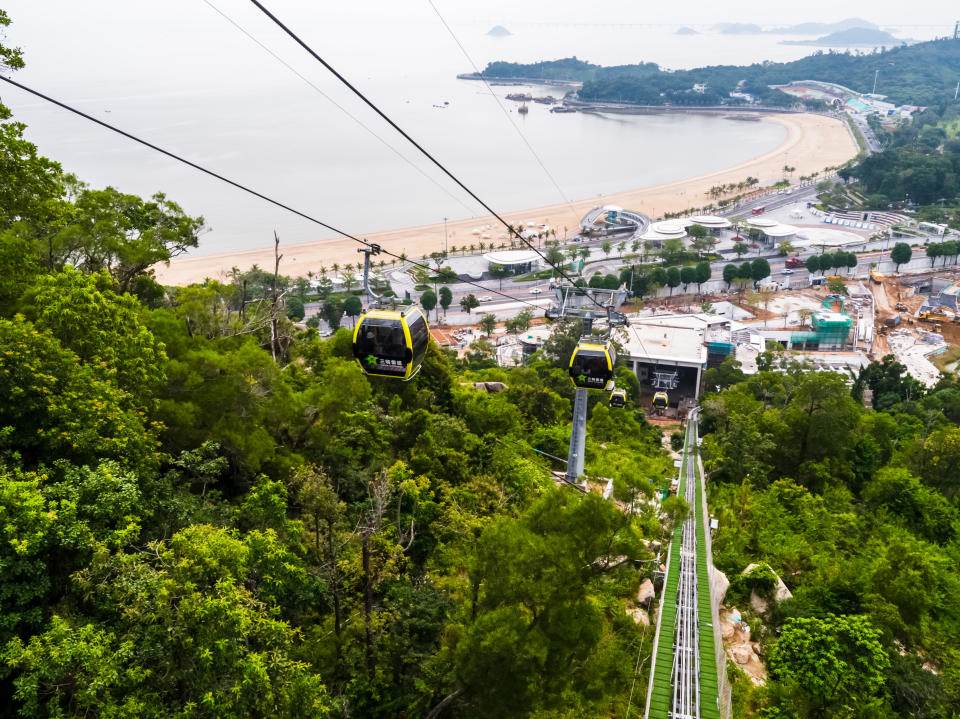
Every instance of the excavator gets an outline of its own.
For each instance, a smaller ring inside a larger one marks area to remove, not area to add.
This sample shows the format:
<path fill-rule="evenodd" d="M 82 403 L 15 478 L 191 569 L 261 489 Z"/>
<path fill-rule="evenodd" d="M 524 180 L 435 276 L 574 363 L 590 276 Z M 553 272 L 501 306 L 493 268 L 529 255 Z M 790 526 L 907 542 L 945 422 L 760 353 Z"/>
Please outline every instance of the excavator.
<path fill-rule="evenodd" d="M 960 323 L 960 315 L 950 308 L 942 305 L 931 310 L 922 312 L 918 315 L 918 319 L 923 322 L 929 322 L 938 323 L 947 322 Z"/>

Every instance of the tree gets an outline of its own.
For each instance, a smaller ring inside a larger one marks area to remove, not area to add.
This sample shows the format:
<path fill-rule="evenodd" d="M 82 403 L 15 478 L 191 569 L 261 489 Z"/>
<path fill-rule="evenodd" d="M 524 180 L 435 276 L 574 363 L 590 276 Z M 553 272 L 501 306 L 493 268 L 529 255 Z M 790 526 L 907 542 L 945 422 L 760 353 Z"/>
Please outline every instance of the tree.
<path fill-rule="evenodd" d="M 812 275 L 819 271 L 821 271 L 823 268 L 820 261 L 820 256 L 816 255 L 810 255 L 805 261 L 805 266 L 808 272 Z"/>
<path fill-rule="evenodd" d="M 101 190 L 83 189 L 74 202 L 74 209 L 65 228 L 56 235 L 49 246 L 53 248 L 51 269 L 59 269 L 68 263 L 85 272 L 109 271 L 121 292 L 131 292 L 136 278 L 154 264 L 166 262 L 197 246 L 199 235 L 204 226 L 203 217 L 192 218 L 184 214 L 181 208 L 161 193 L 155 193 L 149 202 L 135 195 L 123 194 L 111 187 Z"/>
<path fill-rule="evenodd" d="M 420 303 L 426 312 L 428 318 L 431 310 L 433 310 L 437 305 L 438 299 L 436 293 L 432 290 L 428 289 L 421 294 L 420 299 Z M 436 316 L 439 322 L 439 315 Z"/>
<path fill-rule="evenodd" d="M 852 270 L 857 267 L 858 263 L 858 258 L 856 254 L 852 252 L 847 252 L 845 255 L 845 265 L 847 269 Z"/>
<path fill-rule="evenodd" d="M 349 292 L 357 285 L 358 281 L 356 276 L 353 272 L 345 271 L 341 276 L 342 283 L 346 291 Z"/>
<path fill-rule="evenodd" d="M 712 268 L 710 263 L 705 261 L 700 263 L 696 266 L 695 281 L 698 286 L 698 295 L 701 291 L 701 287 L 703 283 L 709 281 L 712 276 Z"/>
<path fill-rule="evenodd" d="M 166 358 L 163 346 L 142 322 L 140 304 L 130 294 L 118 295 L 113 291 L 114 281 L 104 270 L 89 276 L 68 267 L 65 271 L 41 277 L 25 295 L 23 301 L 23 313 L 42 330 L 48 330 L 59 339 L 62 345 L 75 353 L 81 361 L 128 392 L 144 406 L 164 382 Z"/>
<path fill-rule="evenodd" d="M 445 317 L 448 308 L 452 303 L 453 297 L 452 292 L 448 287 L 444 286 L 440 288 L 439 295 L 439 302 L 444 311 Z"/>
<path fill-rule="evenodd" d="M 603 241 L 601 244 L 601 250 L 604 254 L 604 255 L 608 256 L 612 250 L 612 243 L 608 241 Z"/>
<path fill-rule="evenodd" d="M 18 315 L 12 321 L 0 320 L 0 345 L 5 349 L 0 355 L 0 433 L 3 437 L 4 455 L 19 455 L 18 465 L 28 468 L 63 457 L 79 464 L 96 465 L 99 458 L 115 459 L 128 466 L 139 466 L 155 446 L 154 429 L 148 425 L 136 406 L 131 407 L 130 396 L 115 385 L 112 374 L 99 365 L 84 364 L 73 352 L 66 349 L 51 332 L 41 330 Z"/>
<path fill-rule="evenodd" d="M 495 279 L 499 279 L 499 289 L 502 289 L 502 282 L 503 278 L 511 276 L 513 273 L 512 269 L 506 266 L 498 264 L 491 264 L 489 268 L 490 276 Z"/>
<path fill-rule="evenodd" d="M 736 280 L 739 274 L 739 267 L 734 263 L 730 263 L 724 266 L 722 274 L 723 280 L 727 285 L 728 290 L 733 282 Z"/>
<path fill-rule="evenodd" d="M 682 283 L 680 270 L 676 267 L 669 267 L 666 271 L 666 283 L 670 288 L 670 296 L 672 296 L 672 291 Z"/>
<path fill-rule="evenodd" d="M 248 716 L 327 717 L 331 706 L 321 678 L 297 657 L 298 631 L 274 615 L 270 588 L 282 584 L 308 598 L 318 598 L 317 587 L 310 585 L 298 556 L 285 549 L 274 530 L 252 531 L 242 541 L 229 531 L 198 524 L 175 534 L 168 542 L 152 544 L 149 556 L 119 555 L 100 557 L 78 578 L 100 623 L 85 618 L 54 615 L 47 630 L 25 641 L 16 638 L 4 651 L 5 664 L 18 672 L 14 683 L 25 716 L 176 716 L 193 707 L 216 705 L 216 716 L 235 719 Z M 260 582 L 259 578 L 273 574 L 276 581 Z"/>
<path fill-rule="evenodd" d="M 668 239 L 663 242 L 661 252 L 661 256 L 665 265 L 670 265 L 678 263 L 683 259 L 685 252 L 682 240 L 678 239 Z"/>
<path fill-rule="evenodd" d="M 497 322 L 496 316 L 491 313 L 489 314 L 485 314 L 479 321 L 479 326 L 486 334 L 488 338 L 491 336 L 496 326 Z"/>
<path fill-rule="evenodd" d="M 355 324 L 355 318 L 363 313 L 363 307 L 360 298 L 354 295 L 349 295 L 344 301 L 343 308 L 344 314 L 354 319 L 354 326 Z"/>
<path fill-rule="evenodd" d="M 462 298 L 460 302 L 461 308 L 470 315 L 471 310 L 479 306 L 480 302 L 475 295 L 471 293 Z"/>
<path fill-rule="evenodd" d="M 791 618 L 786 620 L 779 639 L 771 653 L 768 665 L 771 677 L 777 682 L 778 699 L 796 717 L 847 717 L 881 715 L 882 689 L 890 662 L 881 642 L 881 633 L 863 616 L 827 616 Z"/>
<path fill-rule="evenodd" d="M 681 269 L 680 278 L 684 286 L 684 292 L 688 291 L 689 284 L 693 283 L 697 281 L 697 272 L 695 267 L 689 266 L 685 266 Z"/>
<path fill-rule="evenodd" d="M 698 224 L 693 224 L 686 229 L 688 234 L 692 240 L 691 244 L 693 249 L 700 255 L 709 249 L 713 247 L 713 239 L 709 236 L 709 232 L 706 227 Z"/>
<path fill-rule="evenodd" d="M 752 261 L 751 266 L 751 276 L 754 282 L 757 283 L 770 276 L 771 272 L 770 266 L 767 260 L 761 256 Z"/>
<path fill-rule="evenodd" d="M 285 298 L 284 302 L 285 302 L 288 318 L 294 321 L 301 321 L 304 316 L 304 301 L 298 297 L 294 296 Z"/>
<path fill-rule="evenodd" d="M 746 242 L 740 241 L 736 241 L 733 246 L 733 250 L 738 260 L 744 255 L 749 252 L 749 246 Z"/>
<path fill-rule="evenodd" d="M 321 310 L 321 314 L 332 331 L 336 331 L 340 326 L 344 310 L 344 305 L 343 301 L 336 297 L 331 297 L 325 300 Z"/>
<path fill-rule="evenodd" d="M 891 259 L 896 265 L 896 271 L 899 272 L 899 268 L 901 264 L 909 263 L 912 256 L 912 249 L 907 243 L 899 242 L 901 243 L 896 243 L 891 251 Z"/>
<path fill-rule="evenodd" d="M 827 288 L 832 294 L 839 295 L 843 295 L 847 294 L 847 283 L 843 281 L 843 277 L 835 277 L 827 282 Z"/>
<path fill-rule="evenodd" d="M 778 244 L 778 250 L 780 254 L 784 256 L 788 255 L 794 251 L 795 249 L 793 245 L 790 241 L 783 241 Z"/>
<path fill-rule="evenodd" d="M 564 264 L 564 253 L 558 248 L 554 246 L 549 248 L 546 254 L 547 261 L 554 269 Z"/>

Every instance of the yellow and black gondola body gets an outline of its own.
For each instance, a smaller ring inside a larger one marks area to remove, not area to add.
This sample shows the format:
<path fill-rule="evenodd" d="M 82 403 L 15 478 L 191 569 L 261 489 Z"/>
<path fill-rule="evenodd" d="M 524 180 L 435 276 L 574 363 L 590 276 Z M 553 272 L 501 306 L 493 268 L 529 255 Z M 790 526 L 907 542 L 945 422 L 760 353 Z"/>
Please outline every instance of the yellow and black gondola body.
<path fill-rule="evenodd" d="M 371 309 L 362 315 L 355 328 L 353 336 L 353 353 L 363 372 L 368 375 L 392 378 L 407 381 L 419 371 L 429 340 L 429 326 L 420 308 L 415 305 L 401 310 L 391 310 Z"/>
<path fill-rule="evenodd" d="M 626 403 L 626 391 L 622 388 L 613 388 L 609 401 L 610 406 L 616 408 L 623 408 Z"/>
<path fill-rule="evenodd" d="M 569 369 L 570 376 L 575 386 L 579 388 L 598 390 L 603 390 L 613 377 L 616 358 L 615 350 L 610 343 L 602 344 L 596 344 L 582 341 L 577 346 L 571 358 Z"/>
<path fill-rule="evenodd" d="M 669 401 L 667 393 L 661 391 L 655 393 L 652 400 L 652 404 L 653 408 L 661 412 L 665 410 L 668 406 Z"/>

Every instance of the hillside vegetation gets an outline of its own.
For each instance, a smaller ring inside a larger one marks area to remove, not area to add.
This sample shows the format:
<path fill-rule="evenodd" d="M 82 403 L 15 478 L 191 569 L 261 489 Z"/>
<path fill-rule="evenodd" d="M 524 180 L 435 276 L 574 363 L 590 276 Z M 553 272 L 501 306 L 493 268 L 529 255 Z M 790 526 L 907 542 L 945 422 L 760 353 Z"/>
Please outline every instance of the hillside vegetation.
<path fill-rule="evenodd" d="M 653 633 L 636 601 L 641 581 L 656 578 L 664 541 L 689 510 L 680 498 L 657 501 L 676 469 L 639 405 L 640 383 L 626 366 L 617 367 L 617 384 L 627 390 L 627 408 L 612 410 L 600 392 L 591 398 L 586 449 L 586 475 L 613 480 L 610 499 L 557 482 L 540 452 L 565 455 L 574 390 L 565 369 L 580 333 L 577 322 L 561 322 L 541 352 L 517 369 L 499 369 L 483 344 L 461 360 L 431 343 L 419 374 L 409 383 L 367 378 L 351 356 L 351 332 L 344 327 L 327 339 L 288 320 L 292 294 L 274 298 L 274 288 L 299 284 L 258 270 L 187 287 L 160 287 L 149 267 L 195 245 L 203 224 L 161 193 L 148 199 L 83 184 L 23 138 L 24 128 L 0 105 L 0 681 L 6 715 L 35 718 L 239 718 L 639 717 L 644 705 Z M 769 717 L 952 717 L 960 710 L 957 502 L 960 486 L 960 390 L 951 378 L 928 394 L 889 359 L 866 368 L 851 390 L 840 377 L 795 365 L 773 372 L 774 355 L 763 354 L 760 373 L 748 379 L 731 363 L 706 372 L 704 457 L 717 518 L 716 562 L 733 579 L 729 602 L 770 590 L 764 577 L 738 578 L 749 562 L 765 561 L 786 580 L 796 597 L 749 619 L 756 624 L 772 680 L 760 690 L 736 681 L 736 714 Z M 0 63 L 15 69 L 20 57 L 0 46 Z M 874 409 L 857 403 L 865 386 L 873 390 Z"/>
<path fill-rule="evenodd" d="M 765 62 L 744 66 L 712 66 L 687 70 L 666 71 L 653 63 L 603 67 L 573 58 L 528 64 L 491 62 L 484 71 L 486 75 L 583 81 L 579 96 L 584 100 L 633 102 L 643 104 L 706 104 L 732 101 L 727 94 L 737 90 L 754 94 L 766 103 L 791 104 L 796 100 L 778 91 L 771 91 L 768 86 L 803 80 L 816 80 L 837 83 L 863 93 L 872 91 L 875 72 L 880 71 L 877 91 L 896 104 L 930 105 L 952 100 L 957 83 L 960 79 L 960 41 L 946 39 L 893 48 L 869 54 L 842 52 L 818 52 L 796 61 L 781 63 Z M 708 85 L 705 94 L 693 93 L 692 86 L 702 83 Z"/>

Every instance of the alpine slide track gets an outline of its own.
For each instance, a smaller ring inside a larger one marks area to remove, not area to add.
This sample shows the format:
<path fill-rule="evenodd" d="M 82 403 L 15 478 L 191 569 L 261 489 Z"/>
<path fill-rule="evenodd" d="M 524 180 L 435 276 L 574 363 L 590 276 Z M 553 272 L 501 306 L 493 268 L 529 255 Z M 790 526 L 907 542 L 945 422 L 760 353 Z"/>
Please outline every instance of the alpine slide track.
<path fill-rule="evenodd" d="M 691 510 L 682 526 L 675 528 L 669 547 L 653 650 L 645 715 L 646 719 L 727 719 L 730 715 L 730 692 L 726 677 L 726 657 L 719 631 L 719 601 L 714 602 L 711 592 L 712 556 L 705 495 L 698 451 L 696 411 L 689 413 L 677 495 L 685 498 Z"/>

